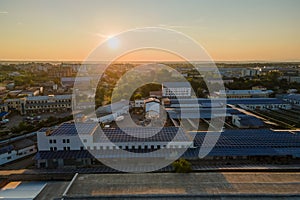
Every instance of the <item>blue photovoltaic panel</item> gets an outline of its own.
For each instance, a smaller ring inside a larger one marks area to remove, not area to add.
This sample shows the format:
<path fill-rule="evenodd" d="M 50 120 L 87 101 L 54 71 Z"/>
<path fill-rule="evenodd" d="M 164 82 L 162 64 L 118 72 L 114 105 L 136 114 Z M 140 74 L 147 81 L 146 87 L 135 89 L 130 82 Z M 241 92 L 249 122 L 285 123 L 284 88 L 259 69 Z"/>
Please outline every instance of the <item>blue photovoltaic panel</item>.
<path fill-rule="evenodd" d="M 119 129 L 120 128 L 113 129 L 105 129 L 103 130 L 105 135 L 101 134 L 99 141 L 105 141 L 106 137 L 112 142 L 161 142 L 180 141 L 190 141 L 190 140 L 186 135 L 181 128 L 173 127 L 154 128 L 146 127 L 142 127 L 144 128 L 127 128 Z M 133 135 L 137 135 L 140 137 L 137 137 L 131 136 Z M 133 133 L 130 135 L 126 133 Z"/>
<path fill-rule="evenodd" d="M 50 134 L 54 136 L 57 135 L 77 135 L 78 133 L 83 134 L 89 134 L 93 133 L 93 132 L 98 126 L 98 124 L 96 123 L 76 123 L 76 125 L 73 123 L 64 123 L 61 125 Z"/>
<path fill-rule="evenodd" d="M 0 154 L 3 154 L 13 150 L 13 145 L 7 145 L 9 146 L 0 147 Z"/>

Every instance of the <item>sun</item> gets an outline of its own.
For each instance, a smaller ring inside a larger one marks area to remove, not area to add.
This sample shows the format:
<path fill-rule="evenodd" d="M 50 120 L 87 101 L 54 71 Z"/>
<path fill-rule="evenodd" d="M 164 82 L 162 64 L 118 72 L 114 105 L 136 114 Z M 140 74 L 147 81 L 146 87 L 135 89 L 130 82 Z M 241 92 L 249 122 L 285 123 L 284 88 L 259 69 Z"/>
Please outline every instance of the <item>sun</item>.
<path fill-rule="evenodd" d="M 110 36 L 107 36 L 107 44 L 109 48 L 113 49 L 117 49 L 119 46 L 120 41 L 119 40 L 116 36 L 112 35 L 108 35 Z"/>

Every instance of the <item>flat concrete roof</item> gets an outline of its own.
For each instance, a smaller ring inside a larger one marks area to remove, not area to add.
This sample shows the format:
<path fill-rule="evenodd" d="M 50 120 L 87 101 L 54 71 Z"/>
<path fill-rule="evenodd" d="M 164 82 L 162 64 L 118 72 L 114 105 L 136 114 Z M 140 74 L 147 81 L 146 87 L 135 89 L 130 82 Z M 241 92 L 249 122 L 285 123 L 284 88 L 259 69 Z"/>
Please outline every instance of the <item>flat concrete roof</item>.
<path fill-rule="evenodd" d="M 300 172 L 225 172 L 223 173 L 213 172 L 211 173 L 191 173 L 187 174 L 167 173 L 122 174 L 79 174 L 74 180 L 66 193 L 65 199 L 78 199 L 91 198 L 116 199 L 120 198 L 151 199 L 195 199 L 199 197 L 206 199 L 237 199 L 299 199 L 300 195 Z"/>

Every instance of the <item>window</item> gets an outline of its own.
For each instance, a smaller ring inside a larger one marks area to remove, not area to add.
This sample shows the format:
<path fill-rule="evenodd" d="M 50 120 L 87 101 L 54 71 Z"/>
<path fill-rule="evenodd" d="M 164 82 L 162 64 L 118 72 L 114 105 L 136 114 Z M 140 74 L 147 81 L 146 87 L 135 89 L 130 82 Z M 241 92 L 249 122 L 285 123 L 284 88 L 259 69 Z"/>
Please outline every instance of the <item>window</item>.
<path fill-rule="evenodd" d="M 54 138 L 53 143 L 56 143 L 56 139 L 55 140 Z"/>
<path fill-rule="evenodd" d="M 68 143 L 70 143 L 70 140 L 68 139 L 65 141 Z"/>
<path fill-rule="evenodd" d="M 50 151 L 53 151 L 53 147 L 50 147 Z"/>
<path fill-rule="evenodd" d="M 51 138 L 49 141 L 50 144 L 53 144 L 51 143 L 53 142 Z"/>
<path fill-rule="evenodd" d="M 63 143 L 66 143 L 66 141 L 67 140 L 63 139 Z"/>
<path fill-rule="evenodd" d="M 70 150 L 70 147 L 67 147 L 67 150 Z"/>
<path fill-rule="evenodd" d="M 159 145 L 157 145 L 157 149 L 160 149 L 162 147 Z"/>
<path fill-rule="evenodd" d="M 83 142 L 86 143 L 87 141 L 87 139 L 83 139 Z"/>
<path fill-rule="evenodd" d="M 54 147 L 54 151 L 57 151 L 57 147 Z"/>
<path fill-rule="evenodd" d="M 68 150 L 67 149 L 67 147 L 63 147 L 64 151 Z"/>
<path fill-rule="evenodd" d="M 7 157 L 7 160 L 10 160 L 11 158 L 11 156 Z"/>
<path fill-rule="evenodd" d="M 82 146 L 81 145 L 80 150 L 84 150 L 84 147 Z"/>

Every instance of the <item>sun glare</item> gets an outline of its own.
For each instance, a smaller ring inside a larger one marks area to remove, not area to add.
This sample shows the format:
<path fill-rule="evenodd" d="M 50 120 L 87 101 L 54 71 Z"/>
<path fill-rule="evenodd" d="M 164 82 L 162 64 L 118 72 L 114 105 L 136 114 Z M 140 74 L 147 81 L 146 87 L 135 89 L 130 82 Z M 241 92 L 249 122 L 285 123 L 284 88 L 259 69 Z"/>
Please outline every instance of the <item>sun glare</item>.
<path fill-rule="evenodd" d="M 109 48 L 114 49 L 115 49 L 119 47 L 119 43 L 120 43 L 118 38 L 112 35 L 107 36 L 108 40 L 107 39 L 107 43 L 109 47 Z"/>

